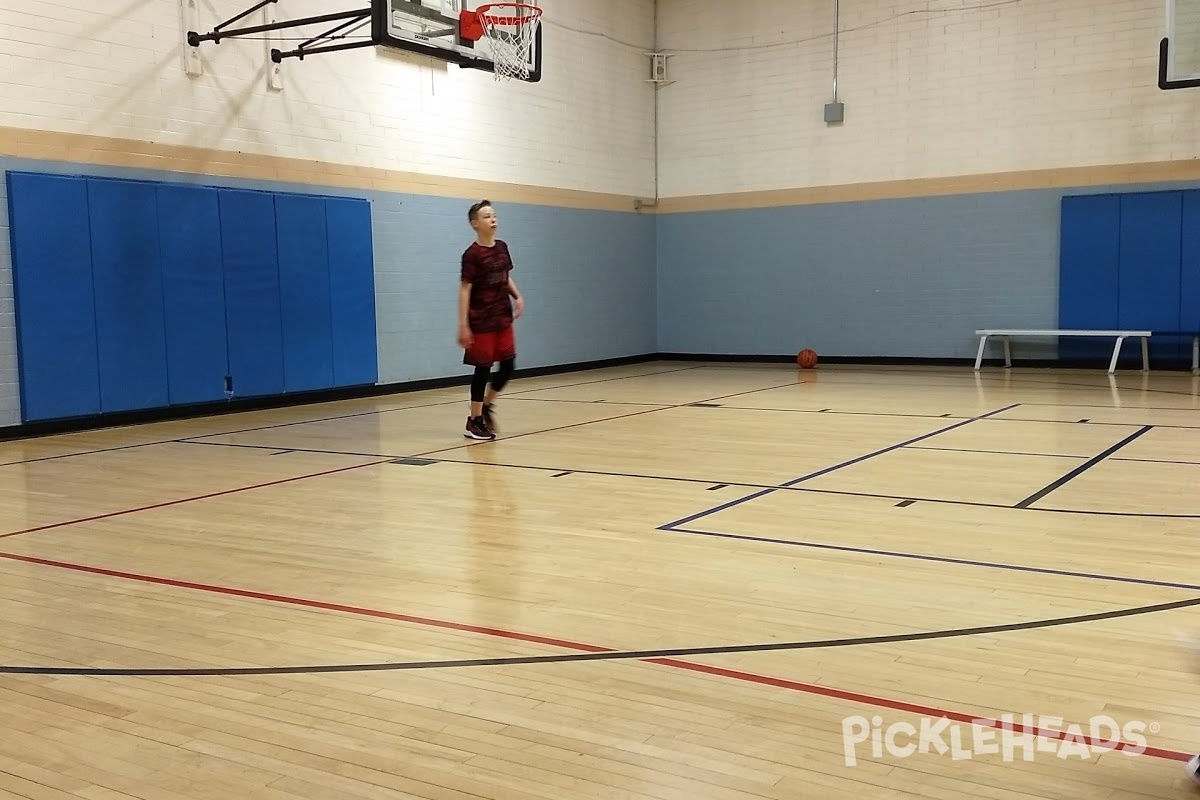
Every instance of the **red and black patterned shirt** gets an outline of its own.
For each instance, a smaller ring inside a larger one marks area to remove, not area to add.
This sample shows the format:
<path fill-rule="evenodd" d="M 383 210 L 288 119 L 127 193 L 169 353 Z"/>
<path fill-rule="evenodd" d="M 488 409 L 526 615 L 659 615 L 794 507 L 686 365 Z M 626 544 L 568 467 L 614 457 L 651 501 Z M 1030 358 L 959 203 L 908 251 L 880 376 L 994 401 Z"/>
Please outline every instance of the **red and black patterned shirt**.
<path fill-rule="evenodd" d="M 497 240 L 490 247 L 474 242 L 464 252 L 462 258 L 461 281 L 471 284 L 470 300 L 468 310 L 468 323 L 471 330 L 477 333 L 500 331 L 512 324 L 513 314 L 508 285 L 509 275 L 513 267 L 507 244 L 501 240 Z"/>

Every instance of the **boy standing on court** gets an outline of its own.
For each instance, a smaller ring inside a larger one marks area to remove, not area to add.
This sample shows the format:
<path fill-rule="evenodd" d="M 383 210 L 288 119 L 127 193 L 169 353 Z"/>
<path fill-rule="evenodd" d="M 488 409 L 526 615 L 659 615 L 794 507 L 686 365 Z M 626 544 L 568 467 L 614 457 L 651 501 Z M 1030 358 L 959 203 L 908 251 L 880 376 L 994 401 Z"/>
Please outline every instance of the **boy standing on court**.
<path fill-rule="evenodd" d="M 513 266 L 506 242 L 495 238 L 498 220 L 490 201 L 484 200 L 472 205 L 468 212 L 468 221 L 476 233 L 476 240 L 463 253 L 460 279 L 458 341 L 465 351 L 463 363 L 475 368 L 470 391 L 471 405 L 463 436 L 470 439 L 491 440 L 495 438 L 494 400 L 511 377 L 515 364 L 516 350 L 513 323 L 523 312 L 523 300 L 511 276 Z M 492 366 L 497 361 L 500 365 L 488 387 L 488 380 Z"/>

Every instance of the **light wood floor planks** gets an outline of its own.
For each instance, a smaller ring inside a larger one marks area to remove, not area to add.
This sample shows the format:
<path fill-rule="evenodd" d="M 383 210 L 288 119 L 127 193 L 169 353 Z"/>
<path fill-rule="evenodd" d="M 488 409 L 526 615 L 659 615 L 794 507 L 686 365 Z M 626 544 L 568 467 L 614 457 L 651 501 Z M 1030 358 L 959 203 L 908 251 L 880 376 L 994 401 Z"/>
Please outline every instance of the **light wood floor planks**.
<path fill-rule="evenodd" d="M 1181 761 L 1200 749 L 1200 667 L 1179 638 L 1200 628 L 1200 574 L 1192 557 L 1200 532 L 1200 381 L 1185 373 L 848 367 L 660 362 L 514 381 L 498 407 L 502 436 L 489 444 L 463 440 L 464 388 L 0 442 L 0 714 L 0 798 L 192 800 L 458 799 L 789 800 L 796 798 L 1196 798 Z M 1092 739 L 1060 757 L 1056 728 L 1106 738 L 1091 722 L 1111 718 L 1128 746 L 1144 735 L 1146 752 L 1116 751 Z M 1020 739 L 986 721 L 1022 718 L 1043 737 L 1009 757 L 977 746 Z M 906 755 L 886 747 L 920 743 L 919 730 L 945 716 L 944 745 Z M 854 745 L 845 734 L 874 727 L 880 734 Z"/>

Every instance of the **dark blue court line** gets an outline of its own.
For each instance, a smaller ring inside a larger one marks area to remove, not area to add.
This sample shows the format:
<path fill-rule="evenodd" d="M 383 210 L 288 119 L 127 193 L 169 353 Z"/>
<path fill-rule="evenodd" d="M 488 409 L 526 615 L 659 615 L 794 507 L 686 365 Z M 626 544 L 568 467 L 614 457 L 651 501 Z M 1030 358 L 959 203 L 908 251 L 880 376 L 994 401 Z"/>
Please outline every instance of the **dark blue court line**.
<path fill-rule="evenodd" d="M 968 453 L 990 455 L 1006 455 L 1070 459 L 1083 460 L 1089 457 L 1084 455 L 1049 453 L 1042 453 L 1023 451 L 1012 451 L 985 449 L 944 447 L 921 446 L 911 446 L 907 449 L 924 451 Z"/>
<path fill-rule="evenodd" d="M 1046 453 L 1023 451 L 1011 451 L 983 449 L 922 446 L 913 446 L 908 449 L 927 451 L 972 453 L 992 455 L 1013 455 L 1052 458 L 1066 458 L 1078 460 L 1082 460 L 1090 456 L 1053 453 Z M 1114 462 L 1133 463 L 1150 463 L 1195 466 L 1200 466 L 1200 461 L 1193 461 L 1131 457 L 1112 457 L 1107 460 Z"/>
<path fill-rule="evenodd" d="M 627 651 L 606 650 L 599 652 L 429 661 L 268 667 L 156 668 L 104 668 L 0 665 L 0 674 L 65 675 L 80 676 L 142 677 L 180 676 L 184 677 L 345 673 L 376 671 L 402 671 L 475 667 L 486 667 L 630 660 L 656 660 L 683 657 L 805 650 L 901 643 L 956 638 L 1066 626 L 1171 611 L 1200 605 L 1200 597 L 1182 600 L 1073 616 L 975 627 L 834 639 Z"/>
<path fill-rule="evenodd" d="M 725 480 L 586 469 L 572 467 L 569 471 L 583 475 L 638 479 L 709 485 L 720 483 L 727 487 L 764 490 L 758 495 L 780 491 L 890 500 L 912 500 L 927 503 L 989 509 L 1015 510 L 1010 504 L 931 497 L 918 497 L 834 489 L 780 487 L 733 480 Z M 1181 514 L 1142 512 L 1103 511 L 1086 509 L 1031 508 L 1017 509 L 1030 512 L 1142 518 L 1198 519 L 1200 514 Z M 546 466 L 487 461 L 471 461 L 451 458 L 419 459 L 423 462 L 548 472 L 563 472 L 564 468 L 557 466 Z M 319 449 L 293 448 L 293 452 L 395 459 L 403 459 L 408 457 L 395 455 Z M 207 442 L 184 442 L 182 443 L 205 446 L 272 450 L 272 446 L 235 443 Z M 1165 462 L 1196 466 L 1200 465 L 1192 462 Z M 1138 461 L 1141 459 L 1111 459 L 1115 461 Z M 709 513 L 715 513 L 718 509 L 711 509 Z"/>
<path fill-rule="evenodd" d="M 763 407 L 748 407 L 732 405 L 722 405 L 718 408 L 729 410 L 800 414 L 821 414 L 894 418 L 937 419 L 948 416 L 955 418 L 974 419 L 968 415 L 958 414 L 944 415 L 874 411 L 854 411 L 830 409 L 810 409 Z M 992 421 L 1011 423 L 1028 423 L 1052 425 L 1076 425 L 1081 423 L 1077 420 L 1060 420 L 1029 417 L 994 418 Z M 1092 426 L 1135 428 L 1142 424 L 1137 422 L 1107 422 L 1087 420 L 1086 424 Z M 1200 425 L 1186 425 L 1163 423 L 1154 423 L 1156 428 L 1187 430 L 1200 430 Z M 1022 402 L 1021 406 L 1030 405 Z M 690 404 L 696 406 L 701 404 Z"/>
<path fill-rule="evenodd" d="M 1107 457 L 1153 429 L 1153 426 L 1147 425 L 1108 448 L 1077 467 L 1047 486 L 1022 500 L 1016 504 L 1015 508 L 1026 508 L 1064 485 L 1107 458 Z"/>
<path fill-rule="evenodd" d="M 670 532 L 718 538 L 830 551 L 939 563 L 1093 580 L 1195 591 L 1200 591 L 1200 585 L 1140 578 L 1002 563 L 943 556 L 842 545 L 690 529 L 674 528 Z"/>
<path fill-rule="evenodd" d="M 800 483 L 896 450 L 969 424 L 1018 407 L 1019 403 L 1014 404 L 957 422 L 948 426 L 840 463 L 752 494 L 659 526 L 658 530 L 671 530 L 677 527 L 764 496 L 781 489 L 790 488 Z"/>

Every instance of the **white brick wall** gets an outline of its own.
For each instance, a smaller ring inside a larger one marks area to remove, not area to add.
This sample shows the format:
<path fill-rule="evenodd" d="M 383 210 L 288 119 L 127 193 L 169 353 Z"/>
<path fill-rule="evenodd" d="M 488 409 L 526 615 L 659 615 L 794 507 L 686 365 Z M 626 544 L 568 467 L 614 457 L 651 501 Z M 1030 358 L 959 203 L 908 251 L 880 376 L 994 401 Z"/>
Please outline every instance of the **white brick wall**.
<path fill-rule="evenodd" d="M 491 75 L 417 57 L 391 58 L 369 48 L 284 60 L 282 93 L 267 89 L 268 44 L 253 39 L 202 44 L 205 75 L 191 78 L 184 73 L 180 0 L 38 0 L 0 0 L 0 125 L 91 134 L 390 169 L 440 176 L 645 196 L 653 192 L 653 93 L 646 83 L 646 51 L 653 41 L 653 0 L 545 0 L 544 77 L 540 84 L 495 84 Z M 273 7 L 281 18 L 291 19 L 353 8 L 324 0 L 288 0 Z M 199 0 L 204 30 L 252 6 L 252 0 Z M 313 35 L 333 26 L 328 24 L 280 32 L 290 37 Z M 262 10 L 237 25 L 262 24 Z"/>
<path fill-rule="evenodd" d="M 838 127 L 823 123 L 823 105 L 833 97 L 833 0 L 659 0 L 658 49 L 677 54 L 669 60 L 673 85 L 660 89 L 659 191 L 665 197 L 1191 158 L 1200 154 L 1194 91 L 1161 92 L 1156 85 L 1158 42 L 1164 32 L 1164 0 L 842 0 L 838 95 L 846 105 L 846 122 Z"/>

